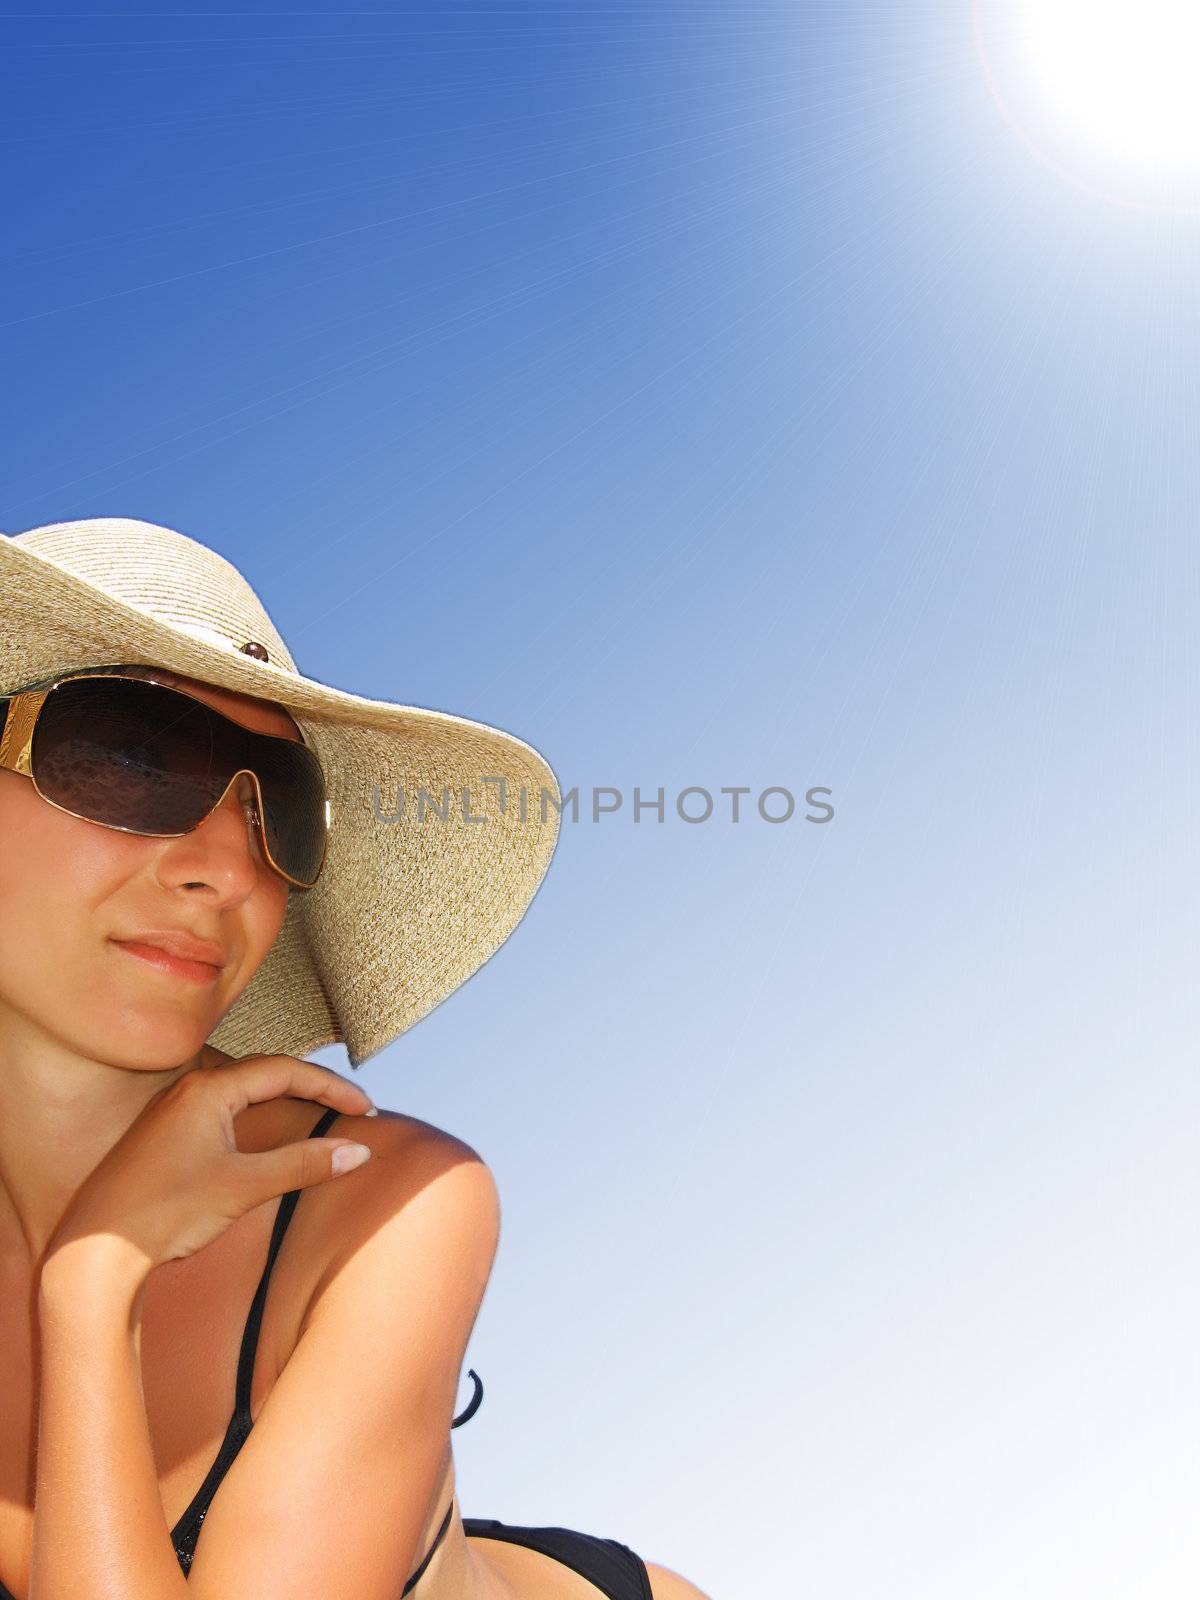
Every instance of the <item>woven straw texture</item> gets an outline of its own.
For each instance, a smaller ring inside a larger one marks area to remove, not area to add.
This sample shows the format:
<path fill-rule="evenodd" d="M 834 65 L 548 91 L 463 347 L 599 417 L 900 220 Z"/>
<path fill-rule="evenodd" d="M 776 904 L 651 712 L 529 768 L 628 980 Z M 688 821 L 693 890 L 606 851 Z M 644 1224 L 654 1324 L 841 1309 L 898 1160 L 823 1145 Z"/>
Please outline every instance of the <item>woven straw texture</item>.
<path fill-rule="evenodd" d="M 354 1068 L 404 1033 L 450 995 L 499 948 L 526 912 L 552 859 L 558 836 L 561 793 L 552 769 L 535 749 L 509 733 L 447 713 L 368 699 L 304 678 L 254 591 L 230 561 L 175 530 L 132 519 L 86 519 L 0 537 L 0 695 L 64 671 L 119 663 L 161 666 L 221 688 L 278 702 L 292 714 L 324 768 L 331 807 L 331 834 L 323 874 L 314 889 L 292 893 L 280 935 L 252 979 L 209 1037 L 211 1045 L 234 1056 L 274 1053 L 298 1055 L 341 1041 Z M 267 663 L 240 653 L 250 640 L 267 648 Z M 427 795 L 424 821 L 418 820 L 418 792 Z"/>

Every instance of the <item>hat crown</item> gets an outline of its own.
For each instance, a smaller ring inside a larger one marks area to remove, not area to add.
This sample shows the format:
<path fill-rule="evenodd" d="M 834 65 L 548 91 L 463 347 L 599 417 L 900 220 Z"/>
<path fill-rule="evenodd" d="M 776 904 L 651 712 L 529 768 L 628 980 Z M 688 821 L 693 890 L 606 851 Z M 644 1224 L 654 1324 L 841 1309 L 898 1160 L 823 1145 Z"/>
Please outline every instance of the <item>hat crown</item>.
<path fill-rule="evenodd" d="M 135 519 L 105 518 L 54 523 L 12 536 L 12 542 L 26 547 L 129 606 L 212 645 L 262 661 L 264 649 L 269 664 L 298 675 L 298 670 L 282 638 L 250 584 L 231 562 L 210 548 L 170 528 Z"/>

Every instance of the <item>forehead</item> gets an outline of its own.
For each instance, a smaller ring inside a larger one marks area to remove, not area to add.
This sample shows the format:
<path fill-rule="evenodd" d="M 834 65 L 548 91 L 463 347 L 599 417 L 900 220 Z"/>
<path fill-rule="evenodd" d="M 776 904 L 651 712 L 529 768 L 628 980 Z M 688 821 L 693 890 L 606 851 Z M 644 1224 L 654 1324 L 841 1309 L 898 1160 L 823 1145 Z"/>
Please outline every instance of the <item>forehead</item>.
<path fill-rule="evenodd" d="M 253 731 L 274 734 L 298 740 L 302 738 L 299 728 L 285 708 L 275 702 L 226 690 L 163 668 L 145 667 L 129 669 L 129 675 L 146 675 L 188 692 Z"/>

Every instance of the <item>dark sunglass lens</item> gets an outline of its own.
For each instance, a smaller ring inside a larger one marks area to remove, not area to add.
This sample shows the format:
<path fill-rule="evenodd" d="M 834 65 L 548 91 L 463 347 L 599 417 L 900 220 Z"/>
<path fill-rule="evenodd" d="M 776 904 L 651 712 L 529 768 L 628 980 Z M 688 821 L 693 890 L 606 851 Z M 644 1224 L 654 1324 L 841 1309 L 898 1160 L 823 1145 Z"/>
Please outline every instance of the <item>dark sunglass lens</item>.
<path fill-rule="evenodd" d="M 30 760 L 38 787 L 48 800 L 79 816 L 122 829 L 153 835 L 184 834 L 202 822 L 224 793 L 234 772 L 253 771 L 262 787 L 266 843 L 274 863 L 301 886 L 312 887 L 320 874 L 327 837 L 324 778 L 315 753 L 296 741 L 273 739 L 246 729 L 204 704 L 171 688 L 133 679 L 71 679 L 51 689 L 35 728 Z"/>
<path fill-rule="evenodd" d="M 129 679 L 71 679 L 50 691 L 34 733 L 30 762 L 39 788 L 46 798 L 81 817 L 137 832 L 168 834 L 187 831 L 198 823 L 226 787 L 214 765 L 210 725 L 205 706 L 162 687 Z"/>
<path fill-rule="evenodd" d="M 265 740 L 255 754 L 253 769 L 259 777 L 263 795 L 265 835 L 270 854 L 282 869 L 301 884 L 310 887 L 319 877 L 326 846 L 326 792 L 321 767 L 312 751 L 294 740 Z"/>
<path fill-rule="evenodd" d="M 243 727 L 219 715 L 213 715 L 214 764 L 226 776 L 245 768 L 256 774 L 262 791 L 264 832 L 267 848 L 274 863 L 301 886 L 311 887 L 319 876 L 324 856 L 327 836 L 324 775 L 315 753 L 299 741 L 265 735 Z"/>

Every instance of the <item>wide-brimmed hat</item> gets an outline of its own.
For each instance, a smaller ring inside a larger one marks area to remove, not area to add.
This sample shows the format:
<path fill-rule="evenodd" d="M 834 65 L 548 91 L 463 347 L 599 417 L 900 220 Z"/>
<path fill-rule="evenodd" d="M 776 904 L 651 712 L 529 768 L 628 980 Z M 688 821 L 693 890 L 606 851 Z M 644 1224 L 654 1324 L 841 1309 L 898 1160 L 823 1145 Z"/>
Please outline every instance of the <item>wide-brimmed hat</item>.
<path fill-rule="evenodd" d="M 331 822 L 325 866 L 315 887 L 291 893 L 282 929 L 263 963 L 207 1041 L 229 1055 L 303 1053 L 342 1041 L 356 1068 L 424 1017 L 489 959 L 522 919 L 549 865 L 558 838 L 561 797 L 555 774 L 537 750 L 508 732 L 446 712 L 363 698 L 302 675 L 250 583 L 227 559 L 183 533 L 136 519 L 97 518 L 52 524 L 0 539 L 0 696 L 65 671 L 114 664 L 155 665 L 224 689 L 277 702 L 291 713 L 325 773 Z"/>

